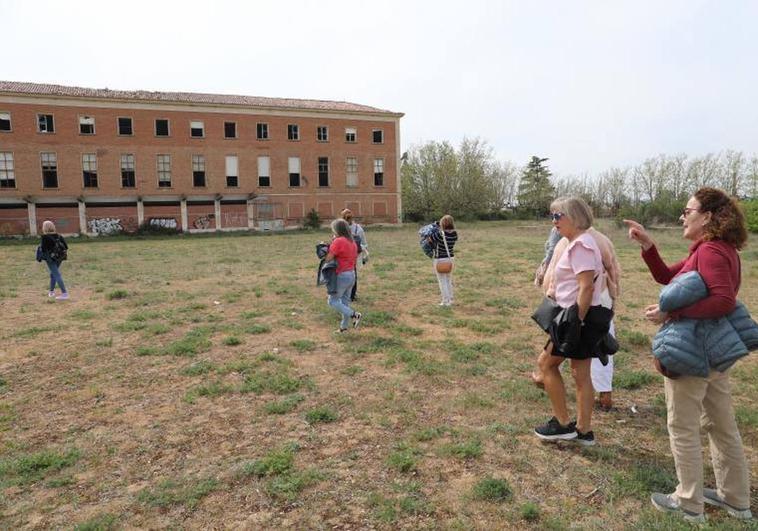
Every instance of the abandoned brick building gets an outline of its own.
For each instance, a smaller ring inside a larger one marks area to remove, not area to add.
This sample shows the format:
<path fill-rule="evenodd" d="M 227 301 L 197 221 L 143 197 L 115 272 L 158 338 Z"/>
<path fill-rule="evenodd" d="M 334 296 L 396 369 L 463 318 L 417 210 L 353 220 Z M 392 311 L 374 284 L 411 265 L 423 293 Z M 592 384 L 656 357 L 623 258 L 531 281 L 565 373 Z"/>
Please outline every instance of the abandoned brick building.
<path fill-rule="evenodd" d="M 336 216 L 348 206 L 363 223 L 398 223 L 400 218 L 399 143 L 399 120 L 404 114 L 346 102 L 167 92 L 125 91 L 0 81 L 0 235 L 38 234 L 45 219 L 54 220 L 60 233 L 99 233 L 135 229 L 142 223 L 173 227 L 185 231 L 234 230 L 266 230 L 298 226 L 312 209 L 325 221 Z"/>

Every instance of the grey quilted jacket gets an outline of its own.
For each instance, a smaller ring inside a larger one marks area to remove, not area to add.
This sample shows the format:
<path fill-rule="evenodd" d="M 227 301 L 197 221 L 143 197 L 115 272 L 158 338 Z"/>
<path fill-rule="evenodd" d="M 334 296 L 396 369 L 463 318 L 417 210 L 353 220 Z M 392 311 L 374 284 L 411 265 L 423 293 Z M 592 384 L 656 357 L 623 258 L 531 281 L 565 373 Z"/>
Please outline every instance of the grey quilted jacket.
<path fill-rule="evenodd" d="M 696 319 L 684 318 L 669 321 L 663 324 L 653 340 L 653 353 L 668 370 L 683 375 L 706 377 L 712 369 L 722 372 L 728 369 L 739 359 L 758 347 L 758 325 L 751 317 L 747 309 L 741 302 L 737 301 L 736 307 L 729 315 L 716 319 Z M 659 307 L 661 311 L 670 312 L 690 305 L 707 296 L 708 290 L 700 274 L 695 271 L 691 271 L 676 277 L 667 285 L 662 288 L 659 299 Z"/>

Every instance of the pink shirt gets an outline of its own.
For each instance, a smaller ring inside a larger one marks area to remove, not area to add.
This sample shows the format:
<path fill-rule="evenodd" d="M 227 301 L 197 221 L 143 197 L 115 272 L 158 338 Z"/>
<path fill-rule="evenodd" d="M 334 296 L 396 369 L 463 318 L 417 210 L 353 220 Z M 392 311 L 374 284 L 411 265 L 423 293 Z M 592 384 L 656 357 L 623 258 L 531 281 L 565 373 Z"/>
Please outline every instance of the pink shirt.
<path fill-rule="evenodd" d="M 595 306 L 600 304 L 602 291 L 604 283 L 602 257 L 598 245 L 591 235 L 586 232 L 580 235 L 570 243 L 566 251 L 562 254 L 555 267 L 555 299 L 559 306 L 566 308 L 572 306 L 577 300 L 579 289 L 577 275 L 582 272 L 590 270 L 595 272 L 594 290 L 591 305 Z"/>

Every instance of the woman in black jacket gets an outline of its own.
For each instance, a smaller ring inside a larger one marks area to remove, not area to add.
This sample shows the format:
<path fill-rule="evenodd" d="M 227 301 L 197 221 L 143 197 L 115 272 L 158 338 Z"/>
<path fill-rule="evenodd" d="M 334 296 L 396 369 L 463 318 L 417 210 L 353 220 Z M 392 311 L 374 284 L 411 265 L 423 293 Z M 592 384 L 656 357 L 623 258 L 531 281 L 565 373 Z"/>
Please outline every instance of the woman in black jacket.
<path fill-rule="evenodd" d="M 50 284 L 48 296 L 53 297 L 57 300 L 67 300 L 69 297 L 60 272 L 60 266 L 64 257 L 60 250 L 67 250 L 68 247 L 63 236 L 57 234 L 54 222 L 47 220 L 43 222 L 42 230 L 43 234 L 41 238 L 41 245 L 42 259 L 45 261 L 50 272 Z M 55 287 L 56 283 L 59 287 L 62 293 L 56 297 L 55 293 Z"/>

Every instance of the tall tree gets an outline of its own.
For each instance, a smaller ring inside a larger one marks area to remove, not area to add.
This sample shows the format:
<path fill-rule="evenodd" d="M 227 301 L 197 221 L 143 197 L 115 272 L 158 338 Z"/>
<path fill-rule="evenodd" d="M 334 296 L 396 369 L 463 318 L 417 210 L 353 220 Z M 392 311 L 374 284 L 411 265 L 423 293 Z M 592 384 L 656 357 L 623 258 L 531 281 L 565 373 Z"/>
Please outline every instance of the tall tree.
<path fill-rule="evenodd" d="M 519 186 L 518 197 L 518 201 L 519 209 L 530 213 L 536 216 L 548 214 L 550 202 L 555 198 L 555 188 L 550 179 L 552 174 L 544 163 L 550 159 L 533 156 L 523 171 Z"/>

